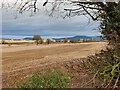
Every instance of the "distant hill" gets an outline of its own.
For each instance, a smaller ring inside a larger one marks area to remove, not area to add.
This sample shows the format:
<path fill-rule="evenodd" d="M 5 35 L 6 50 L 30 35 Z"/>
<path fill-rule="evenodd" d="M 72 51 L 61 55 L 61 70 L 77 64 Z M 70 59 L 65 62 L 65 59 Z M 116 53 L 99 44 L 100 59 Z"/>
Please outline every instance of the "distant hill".
<path fill-rule="evenodd" d="M 24 40 L 32 40 L 34 38 L 28 37 L 24 38 L 22 39 Z"/>
<path fill-rule="evenodd" d="M 12 39 L 6 38 L 0 38 L 0 40 L 10 40 Z"/>
<path fill-rule="evenodd" d="M 67 38 L 69 40 L 74 40 L 87 39 L 96 39 L 98 41 L 102 40 L 101 37 L 102 36 L 72 36 L 74 37 L 69 37 L 57 38 L 51 38 L 54 40 L 64 40 L 64 38 Z M 30 37 L 27 37 L 23 38 L 23 40 L 32 40 L 34 38 Z M 12 40 L 8 38 L 7 38 L 0 38 L 3 40 Z M 12 39 L 14 40 L 21 40 L 19 39 Z"/>
<path fill-rule="evenodd" d="M 99 41 L 100 39 L 101 41 L 101 36 L 76 36 L 72 37 L 67 37 L 68 40 L 74 40 L 87 39 L 95 39 Z M 52 38 L 55 40 L 64 40 L 64 38 Z"/>

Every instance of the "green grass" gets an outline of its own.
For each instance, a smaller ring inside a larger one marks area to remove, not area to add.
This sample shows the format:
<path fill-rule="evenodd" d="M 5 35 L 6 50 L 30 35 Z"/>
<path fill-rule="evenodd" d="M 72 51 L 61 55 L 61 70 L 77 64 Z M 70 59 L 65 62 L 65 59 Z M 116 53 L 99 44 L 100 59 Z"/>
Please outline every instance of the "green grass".
<path fill-rule="evenodd" d="M 71 78 L 69 74 L 58 71 L 50 71 L 43 74 L 39 75 L 34 75 L 31 77 L 29 77 L 28 81 L 27 81 L 23 83 L 21 83 L 23 84 L 19 86 L 23 89 L 28 88 L 64 88 L 69 85 L 70 80 Z"/>

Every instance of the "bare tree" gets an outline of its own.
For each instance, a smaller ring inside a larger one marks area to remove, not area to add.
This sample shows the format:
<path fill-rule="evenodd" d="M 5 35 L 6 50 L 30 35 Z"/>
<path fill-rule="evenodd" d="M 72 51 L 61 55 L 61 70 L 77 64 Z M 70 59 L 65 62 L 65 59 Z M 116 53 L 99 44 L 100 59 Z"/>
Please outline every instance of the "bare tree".
<path fill-rule="evenodd" d="M 76 16 L 76 15 L 80 16 L 78 15 L 83 15 L 87 17 L 88 17 L 88 15 L 94 20 L 98 20 L 99 18 L 101 13 L 107 10 L 109 10 L 109 7 L 108 3 L 110 2 L 106 2 L 109 0 L 100 0 L 98 1 L 100 2 L 96 2 L 99 0 L 46 0 L 47 1 L 43 2 L 43 6 L 45 7 L 49 7 L 49 9 L 45 10 L 49 12 L 48 15 L 51 16 L 56 16 L 56 14 L 60 16 L 58 17 L 63 17 L 63 18 Z M 39 7 L 38 9 L 37 4 L 40 0 L 14 0 L 16 1 L 12 3 L 12 6 L 9 1 L 10 0 L 3 0 L 2 4 L 2 8 L 13 8 L 17 7 L 17 12 L 22 13 L 26 11 L 32 10 L 31 11 L 35 12 L 39 11 Z M 114 1 L 116 0 L 111 0 Z"/>

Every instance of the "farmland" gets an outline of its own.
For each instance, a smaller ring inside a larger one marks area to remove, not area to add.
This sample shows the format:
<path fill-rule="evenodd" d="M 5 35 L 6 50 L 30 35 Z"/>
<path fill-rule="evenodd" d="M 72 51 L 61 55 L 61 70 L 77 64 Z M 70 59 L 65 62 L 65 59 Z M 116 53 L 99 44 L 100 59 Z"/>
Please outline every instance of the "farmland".
<path fill-rule="evenodd" d="M 3 87 L 8 88 L 17 87 L 21 81 L 32 75 L 34 73 L 42 72 L 52 68 L 56 69 L 60 69 L 65 71 L 67 68 L 64 66 L 68 64 L 66 63 L 72 62 L 79 59 L 79 62 L 81 58 L 85 58 L 88 56 L 96 54 L 94 53 L 99 53 L 100 50 L 105 49 L 105 46 L 108 44 L 105 42 L 90 42 L 88 43 L 73 43 L 59 44 L 41 45 L 20 45 L 11 45 L 13 46 L 2 45 L 2 63 L 3 81 Z M 77 86 L 72 85 L 68 87 L 79 87 Z M 81 73 L 82 76 L 86 75 L 83 73 Z M 77 85 L 77 82 L 75 82 L 75 85 Z"/>

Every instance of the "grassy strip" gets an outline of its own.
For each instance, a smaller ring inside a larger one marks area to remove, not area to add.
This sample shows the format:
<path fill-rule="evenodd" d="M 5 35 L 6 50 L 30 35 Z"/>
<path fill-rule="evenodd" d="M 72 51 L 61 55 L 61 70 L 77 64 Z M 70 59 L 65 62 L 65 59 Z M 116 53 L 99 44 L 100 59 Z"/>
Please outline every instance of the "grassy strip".
<path fill-rule="evenodd" d="M 69 74 L 58 71 L 49 71 L 45 73 L 40 75 L 34 75 L 30 77 L 29 77 L 28 81 L 25 82 L 20 85 L 20 86 L 22 89 L 29 88 L 64 88 L 69 85 L 70 80 L 71 78 Z"/>

